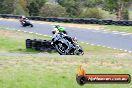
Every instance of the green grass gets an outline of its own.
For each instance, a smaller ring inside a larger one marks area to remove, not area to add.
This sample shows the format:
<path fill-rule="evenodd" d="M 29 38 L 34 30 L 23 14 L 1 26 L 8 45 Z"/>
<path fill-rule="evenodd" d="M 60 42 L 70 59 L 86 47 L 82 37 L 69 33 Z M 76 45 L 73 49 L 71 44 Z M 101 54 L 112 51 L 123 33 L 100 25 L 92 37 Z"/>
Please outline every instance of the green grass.
<path fill-rule="evenodd" d="M 0 47 L 0 52 L 10 52 L 25 53 L 38 53 L 37 51 L 30 49 L 26 49 L 25 42 L 26 39 L 46 39 L 50 40 L 51 39 L 50 37 L 46 37 L 41 35 L 31 34 L 22 32 L 18 32 L 14 30 L 10 30 L 0 29 L 0 43 L 1 49 Z M 110 49 L 97 46 L 93 46 L 85 44 L 81 44 L 80 42 L 80 44 L 83 48 L 85 52 L 89 52 L 89 53 L 91 52 L 96 53 L 100 52 L 104 53 L 103 52 L 113 53 L 117 52 L 116 53 L 122 52 L 121 51 Z"/>
<path fill-rule="evenodd" d="M 28 56 L 18 57 L 20 56 L 14 57 L 5 57 L 0 56 L 0 81 L 0 88 L 105 88 L 131 88 L 132 86 L 132 84 L 87 84 L 83 86 L 81 86 L 77 84 L 75 79 L 79 65 L 82 65 L 86 71 L 87 73 L 100 74 L 124 74 L 128 74 L 132 75 L 132 71 L 131 66 L 132 60 L 124 58 L 104 58 L 106 59 L 98 58 L 100 59 L 93 58 L 89 58 L 86 56 L 79 57 L 77 56 L 59 56 L 53 55 L 52 57 L 47 56 L 43 57 L 39 56 L 39 57 Z M 6 58 L 5 60 L 2 58 Z"/>
<path fill-rule="evenodd" d="M 129 11 L 129 17 L 131 21 L 132 19 L 132 11 Z"/>
<path fill-rule="evenodd" d="M 125 32 L 132 33 L 132 26 L 122 26 L 110 25 L 106 25 L 108 26 L 103 27 L 108 30 L 113 31 Z"/>
<path fill-rule="evenodd" d="M 27 52 L 25 53 L 31 53 L 29 52 L 33 53 L 33 52 L 37 53 L 37 51 L 30 49 L 26 49 L 25 42 L 26 39 L 48 39 L 48 40 L 51 38 L 47 37 L 34 34 L 25 33 L 21 32 L 18 32 L 14 30 L 10 30 L 0 29 L 0 43 L 1 49 L 0 47 L 0 52 L 17 52 L 21 53 L 19 52 L 23 53 Z"/>

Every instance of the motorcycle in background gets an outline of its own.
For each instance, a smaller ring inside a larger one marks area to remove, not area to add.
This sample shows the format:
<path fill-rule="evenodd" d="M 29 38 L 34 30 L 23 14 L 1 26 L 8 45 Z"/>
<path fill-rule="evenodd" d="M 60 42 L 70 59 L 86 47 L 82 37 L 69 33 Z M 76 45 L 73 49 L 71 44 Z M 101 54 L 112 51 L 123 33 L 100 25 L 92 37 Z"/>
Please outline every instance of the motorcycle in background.
<path fill-rule="evenodd" d="M 19 19 L 21 20 L 19 20 L 21 24 L 23 27 L 27 27 L 28 26 L 33 27 L 33 24 L 29 21 L 30 20 L 26 18 L 23 20 Z"/>

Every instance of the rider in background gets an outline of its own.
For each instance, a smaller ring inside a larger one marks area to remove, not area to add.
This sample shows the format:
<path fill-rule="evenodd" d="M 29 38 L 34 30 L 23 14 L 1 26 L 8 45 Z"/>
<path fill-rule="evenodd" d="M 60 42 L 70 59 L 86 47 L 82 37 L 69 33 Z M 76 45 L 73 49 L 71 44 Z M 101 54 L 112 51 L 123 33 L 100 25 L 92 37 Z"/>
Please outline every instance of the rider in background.
<path fill-rule="evenodd" d="M 25 16 L 21 16 L 19 20 L 21 22 L 22 22 L 27 18 Z"/>
<path fill-rule="evenodd" d="M 21 16 L 19 20 L 21 23 L 21 24 L 27 20 L 29 19 L 24 16 Z"/>

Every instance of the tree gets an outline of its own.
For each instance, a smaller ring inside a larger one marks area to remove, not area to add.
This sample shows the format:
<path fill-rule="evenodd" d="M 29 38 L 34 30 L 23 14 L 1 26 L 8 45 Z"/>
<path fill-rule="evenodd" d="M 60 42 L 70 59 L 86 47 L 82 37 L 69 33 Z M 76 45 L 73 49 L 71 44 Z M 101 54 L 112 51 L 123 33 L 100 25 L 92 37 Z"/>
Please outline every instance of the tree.
<path fill-rule="evenodd" d="M 49 17 L 61 17 L 66 16 L 66 9 L 63 7 L 59 5 L 51 4 L 45 4 L 40 10 L 40 16 Z"/>
<path fill-rule="evenodd" d="M 81 2 L 81 0 L 56 0 L 61 6 L 66 8 L 66 11 L 70 17 L 78 17 L 80 15 L 81 11 L 81 5 L 82 7 Z"/>
<path fill-rule="evenodd" d="M 92 8 L 96 8 L 94 7 L 99 6 L 103 4 L 102 1 L 103 0 L 83 0 L 82 2 L 84 7 Z"/>
<path fill-rule="evenodd" d="M 132 0 L 103 0 L 104 3 L 104 6 L 103 7 L 104 7 L 104 10 L 106 10 L 112 13 L 116 14 L 117 17 L 117 20 L 122 20 L 128 17 L 126 17 L 127 15 L 125 15 L 125 13 L 127 14 L 128 12 L 125 12 L 125 11 L 128 11 L 128 8 L 129 8 L 130 4 L 132 4 Z M 124 12 L 125 12 L 125 13 Z M 124 17 L 125 16 L 125 17 Z"/>
<path fill-rule="evenodd" d="M 23 9 L 27 12 L 28 11 L 27 6 L 27 0 L 19 0 L 19 3 Z"/>
<path fill-rule="evenodd" d="M 96 8 L 89 8 L 84 11 L 82 13 L 80 17 L 83 18 L 93 18 L 102 19 L 103 18 L 103 14 L 100 9 Z"/>
<path fill-rule="evenodd" d="M 13 13 L 14 9 L 14 3 L 15 5 L 14 0 L 0 0 L 0 7 L 1 5 L 0 9 L 0 13 L 3 14 L 9 14 Z"/>
<path fill-rule="evenodd" d="M 35 16 L 39 15 L 39 12 L 41 8 L 46 2 L 46 0 L 34 0 L 30 3 L 29 4 L 27 7 L 29 11 L 29 15 L 31 16 Z"/>
<path fill-rule="evenodd" d="M 0 7 L 1 5 L 0 12 L 2 14 L 14 14 L 17 15 L 15 14 L 20 15 L 28 15 L 28 9 L 26 8 L 27 6 L 27 0 L 0 0 Z"/>
<path fill-rule="evenodd" d="M 14 14 L 21 15 L 28 15 L 27 2 L 27 0 L 15 0 L 14 13 Z"/>

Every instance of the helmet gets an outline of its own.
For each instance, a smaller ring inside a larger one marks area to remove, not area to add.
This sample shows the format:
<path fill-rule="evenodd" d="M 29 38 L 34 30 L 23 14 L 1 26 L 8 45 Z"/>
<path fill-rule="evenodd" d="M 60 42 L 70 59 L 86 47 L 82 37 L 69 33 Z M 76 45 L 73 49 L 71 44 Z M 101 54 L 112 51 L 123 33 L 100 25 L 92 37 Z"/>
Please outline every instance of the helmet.
<path fill-rule="evenodd" d="M 25 16 L 21 16 L 21 18 L 25 19 L 26 17 Z"/>
<path fill-rule="evenodd" d="M 64 32 L 65 30 L 65 28 L 64 27 L 60 27 L 58 28 L 59 32 Z"/>

